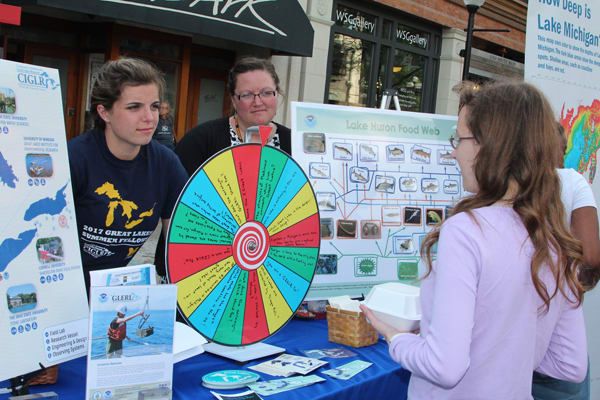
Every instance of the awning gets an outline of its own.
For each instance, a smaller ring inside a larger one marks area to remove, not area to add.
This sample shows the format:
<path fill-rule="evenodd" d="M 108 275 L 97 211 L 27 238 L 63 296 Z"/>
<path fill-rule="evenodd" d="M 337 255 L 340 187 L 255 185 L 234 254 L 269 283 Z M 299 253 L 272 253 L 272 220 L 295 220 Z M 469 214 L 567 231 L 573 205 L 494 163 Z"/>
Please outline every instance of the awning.
<path fill-rule="evenodd" d="M 20 0 L 6 0 L 3 2 L 18 5 L 33 4 L 137 23 L 192 34 L 204 35 L 253 45 L 271 49 L 276 53 L 303 56 L 312 56 L 314 32 L 309 20 L 297 0 Z"/>
<path fill-rule="evenodd" d="M 0 24 L 20 25 L 21 17 L 21 8 L 9 5 L 0 4 Z"/>

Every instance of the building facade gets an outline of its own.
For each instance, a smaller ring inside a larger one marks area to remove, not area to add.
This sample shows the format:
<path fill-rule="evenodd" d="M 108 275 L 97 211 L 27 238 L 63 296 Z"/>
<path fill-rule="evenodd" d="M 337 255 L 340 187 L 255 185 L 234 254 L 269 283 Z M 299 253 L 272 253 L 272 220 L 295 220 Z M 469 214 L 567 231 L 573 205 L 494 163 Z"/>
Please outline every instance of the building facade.
<path fill-rule="evenodd" d="M 302 3 L 315 31 L 313 54 L 311 58 L 274 57 L 279 71 L 288 71 L 288 77 L 300 77 L 287 80 L 288 99 L 304 101 L 357 106 L 376 107 L 380 105 L 383 89 L 389 88 L 398 90 L 399 102 L 402 110 L 448 114 L 457 114 L 458 100 L 452 89 L 462 78 L 463 61 L 462 52 L 465 46 L 468 11 L 461 0 L 309 0 Z M 494 31 L 475 31 L 471 59 L 470 78 L 476 80 L 510 78 L 523 79 L 527 2 L 519 0 L 488 0 L 475 16 L 475 28 Z M 289 106 L 281 111 L 281 117 L 285 122 L 290 119 Z"/>
<path fill-rule="evenodd" d="M 313 30 L 305 12 L 296 1 L 278 1 L 258 4 L 252 1 L 136 0 L 129 1 L 111 0 L 6 0 L 2 3 L 21 7 L 21 25 L 0 24 L 0 56 L 5 59 L 55 68 L 59 69 L 67 134 L 70 139 L 90 126 L 90 90 L 96 71 L 103 62 L 123 56 L 139 57 L 149 60 L 164 72 L 167 84 L 166 98 L 170 103 L 175 119 L 175 129 L 179 137 L 196 124 L 228 114 L 230 107 L 229 97 L 226 92 L 227 72 L 237 58 L 244 55 L 268 57 L 275 54 L 299 56 L 311 56 L 313 44 Z M 289 21 L 280 16 L 290 17 Z"/>
<path fill-rule="evenodd" d="M 174 111 L 176 133 L 179 138 L 194 125 L 230 113 L 230 101 L 225 89 L 228 70 L 237 58 L 244 55 L 271 57 L 277 69 L 285 95 L 281 98 L 277 120 L 287 125 L 290 121 L 290 101 L 299 101 L 367 107 L 379 107 L 384 89 L 396 89 L 402 111 L 431 112 L 454 115 L 457 110 L 457 99 L 451 88 L 461 79 L 468 12 L 461 0 L 276 0 L 258 3 L 253 1 L 135 0 L 125 2 L 114 0 L 26 0 L 3 0 L 6 4 L 22 6 L 21 26 L 0 25 L 1 58 L 59 68 L 67 133 L 70 139 L 90 125 L 89 94 L 95 71 L 106 60 L 125 55 L 144 58 L 153 62 L 165 73 L 168 89 L 166 96 Z M 470 73 L 472 79 L 522 78 L 525 42 L 526 0 L 488 0 L 476 15 Z"/>

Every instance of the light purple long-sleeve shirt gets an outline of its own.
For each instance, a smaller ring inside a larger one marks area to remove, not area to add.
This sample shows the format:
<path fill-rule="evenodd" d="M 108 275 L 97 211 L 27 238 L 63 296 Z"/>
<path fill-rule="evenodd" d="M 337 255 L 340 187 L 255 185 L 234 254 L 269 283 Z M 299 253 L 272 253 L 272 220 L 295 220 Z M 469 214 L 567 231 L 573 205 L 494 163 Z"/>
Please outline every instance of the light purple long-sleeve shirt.
<path fill-rule="evenodd" d="M 422 318 L 420 335 L 406 334 L 395 336 L 390 345 L 390 353 L 393 359 L 412 372 L 409 388 L 409 399 L 531 399 L 532 371 L 536 370 L 552 377 L 577 382 L 584 380 L 587 369 L 587 349 L 582 307 L 575 308 L 560 292 L 552 299 L 549 312 L 540 314 L 538 310 L 543 303 L 536 291 L 530 275 L 530 266 L 533 248 L 526 231 L 518 216 L 510 207 L 494 206 L 474 210 L 477 222 L 464 212 L 448 219 L 443 225 L 439 239 L 437 261 L 430 276 L 423 281 L 421 287 Z M 541 277 L 551 292 L 555 286 L 548 272 Z"/>

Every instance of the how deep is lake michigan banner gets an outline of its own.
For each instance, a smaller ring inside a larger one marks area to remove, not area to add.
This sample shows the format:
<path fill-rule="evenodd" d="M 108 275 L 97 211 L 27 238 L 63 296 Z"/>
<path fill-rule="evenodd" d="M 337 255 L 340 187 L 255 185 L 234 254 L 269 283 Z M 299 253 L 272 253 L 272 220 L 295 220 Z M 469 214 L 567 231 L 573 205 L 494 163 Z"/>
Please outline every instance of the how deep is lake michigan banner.
<path fill-rule="evenodd" d="M 596 177 L 598 168 L 597 161 L 600 144 L 600 56 L 600 2 L 593 0 L 533 0 L 528 3 L 527 31 L 525 65 L 525 79 L 542 90 L 551 102 L 558 120 L 563 126 L 568 137 L 568 144 L 565 156 L 565 167 L 575 169 L 584 175 L 591 184 L 597 203 L 600 198 L 600 176 Z M 591 364 L 591 399 L 600 398 L 600 287 L 586 295 L 584 304 Z"/>

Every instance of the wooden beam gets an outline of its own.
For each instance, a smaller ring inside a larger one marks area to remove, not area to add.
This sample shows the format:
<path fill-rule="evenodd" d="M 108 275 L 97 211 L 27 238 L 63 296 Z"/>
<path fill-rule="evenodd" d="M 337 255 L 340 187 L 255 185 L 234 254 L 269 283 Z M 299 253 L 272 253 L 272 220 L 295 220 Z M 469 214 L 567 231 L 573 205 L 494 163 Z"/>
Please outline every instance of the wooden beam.
<path fill-rule="evenodd" d="M 183 43 L 183 50 L 179 83 L 178 97 L 177 102 L 177 115 L 176 122 L 174 127 L 177 141 L 185 134 L 186 128 L 186 122 L 187 102 L 189 87 L 191 56 L 191 38 Z"/>

